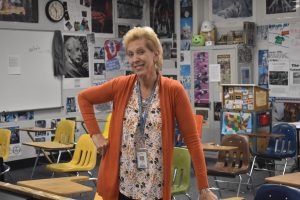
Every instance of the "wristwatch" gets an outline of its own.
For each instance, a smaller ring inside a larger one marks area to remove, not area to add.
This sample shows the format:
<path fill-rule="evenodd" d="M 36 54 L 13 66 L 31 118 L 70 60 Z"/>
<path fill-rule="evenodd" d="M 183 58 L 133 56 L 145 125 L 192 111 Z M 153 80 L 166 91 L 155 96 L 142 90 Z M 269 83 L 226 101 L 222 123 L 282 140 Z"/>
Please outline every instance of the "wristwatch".
<path fill-rule="evenodd" d="M 200 190 L 199 193 L 200 195 L 204 194 L 211 191 L 210 190 L 209 188 L 204 188 Z"/>

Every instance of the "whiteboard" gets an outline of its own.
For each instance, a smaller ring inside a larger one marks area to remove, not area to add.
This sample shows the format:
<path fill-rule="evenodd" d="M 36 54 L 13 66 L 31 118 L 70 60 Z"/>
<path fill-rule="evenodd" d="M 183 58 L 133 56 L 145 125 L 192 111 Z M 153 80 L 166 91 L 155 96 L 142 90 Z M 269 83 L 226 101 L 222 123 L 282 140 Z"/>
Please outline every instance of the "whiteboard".
<path fill-rule="evenodd" d="M 0 101 L 0 112 L 6 111 L 4 112 L 27 110 L 42 109 L 60 107 L 62 106 L 62 82 L 61 78 L 54 77 L 52 53 L 52 43 L 54 32 L 52 31 L 41 31 L 19 30 L 14 30 L 0 29 Z"/>

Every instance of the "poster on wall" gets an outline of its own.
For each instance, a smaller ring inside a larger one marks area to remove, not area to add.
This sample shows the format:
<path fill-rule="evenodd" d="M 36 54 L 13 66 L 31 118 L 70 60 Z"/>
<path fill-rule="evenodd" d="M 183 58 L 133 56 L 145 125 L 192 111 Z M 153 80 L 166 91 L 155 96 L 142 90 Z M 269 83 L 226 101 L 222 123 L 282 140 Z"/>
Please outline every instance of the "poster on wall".
<path fill-rule="evenodd" d="M 34 23 L 38 23 L 38 0 L 17 0 L 19 1 L 13 0 L 1 0 L 0 3 L 0 21 L 10 21 L 19 22 Z"/>
<path fill-rule="evenodd" d="M 258 53 L 258 85 L 265 88 L 268 88 L 268 50 L 259 50 Z"/>
<path fill-rule="evenodd" d="M 82 78 L 89 77 L 89 66 L 88 57 L 89 53 L 88 52 L 88 48 L 86 36 L 70 35 L 64 35 L 65 55 L 65 78 Z"/>
<path fill-rule="evenodd" d="M 220 64 L 221 70 L 221 83 L 224 84 L 230 84 L 231 82 L 231 75 L 230 60 L 230 56 L 229 54 L 225 54 L 223 55 L 217 55 L 217 64 Z"/>
<path fill-rule="evenodd" d="M 194 70 L 194 86 L 195 84 L 194 91 L 194 106 L 197 107 L 209 107 L 209 81 L 208 70 L 209 72 L 208 65 L 209 67 L 208 60 L 208 52 L 194 52 L 193 56 Z"/>
<path fill-rule="evenodd" d="M 91 8 L 92 12 L 91 17 L 92 15 L 92 32 L 99 33 L 105 33 L 112 34 L 113 32 L 113 13 L 112 8 L 113 8 L 112 4 L 112 0 L 92 0 L 92 4 Z"/>
<path fill-rule="evenodd" d="M 150 25 L 154 30 L 160 38 L 171 38 L 173 33 L 175 33 L 174 28 L 174 0 L 163 0 L 165 1 L 157 0 L 150 0 Z"/>
<path fill-rule="evenodd" d="M 238 134 L 251 133 L 252 131 L 252 115 L 251 113 L 247 113 L 229 112 L 223 112 L 222 115 L 221 130 L 221 134 Z"/>
<path fill-rule="evenodd" d="M 181 46 L 181 50 L 188 50 L 190 49 L 192 36 L 193 28 L 192 9 L 192 0 L 181 0 L 180 3 L 180 32 Z"/>
<path fill-rule="evenodd" d="M 192 97 L 191 84 L 192 86 L 191 81 L 191 65 L 189 64 L 182 64 L 184 65 L 180 65 L 180 81 L 183 86 L 187 92 L 190 100 L 191 102 Z"/>
<path fill-rule="evenodd" d="M 252 0 L 221 0 L 223 1 L 217 0 L 212 0 L 212 17 L 213 21 L 217 22 L 218 21 L 222 21 L 230 19 L 230 20 L 234 19 L 239 20 L 247 18 L 252 17 L 253 13 L 253 4 Z"/>
<path fill-rule="evenodd" d="M 266 14 L 272 14 L 283 13 L 296 12 L 296 5 L 297 1 L 293 0 L 266 0 Z"/>

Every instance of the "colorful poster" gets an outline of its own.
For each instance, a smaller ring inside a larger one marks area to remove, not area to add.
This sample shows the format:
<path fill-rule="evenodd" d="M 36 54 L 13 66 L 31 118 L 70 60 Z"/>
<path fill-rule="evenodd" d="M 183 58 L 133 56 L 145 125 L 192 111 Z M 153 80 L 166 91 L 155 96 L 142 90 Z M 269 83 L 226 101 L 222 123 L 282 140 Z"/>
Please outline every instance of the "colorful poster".
<path fill-rule="evenodd" d="M 217 64 L 220 64 L 221 68 L 221 83 L 224 84 L 230 84 L 231 82 L 231 73 L 230 56 L 229 54 L 226 54 L 222 55 L 217 55 Z"/>
<path fill-rule="evenodd" d="M 252 131 L 252 115 L 251 113 L 235 112 L 223 112 L 222 117 L 222 121 L 221 125 L 222 125 L 221 129 L 222 129 L 221 133 L 224 134 L 236 134 L 251 133 Z"/>
<path fill-rule="evenodd" d="M 258 53 L 258 85 L 262 87 L 268 88 L 268 50 L 259 50 Z"/>
<path fill-rule="evenodd" d="M 194 97 L 195 101 L 194 103 L 195 107 L 209 107 L 209 78 L 208 73 L 209 69 L 208 68 L 209 64 L 208 59 L 208 52 L 194 52 L 193 56 L 194 66 L 194 86 L 195 84 L 194 91 Z"/>

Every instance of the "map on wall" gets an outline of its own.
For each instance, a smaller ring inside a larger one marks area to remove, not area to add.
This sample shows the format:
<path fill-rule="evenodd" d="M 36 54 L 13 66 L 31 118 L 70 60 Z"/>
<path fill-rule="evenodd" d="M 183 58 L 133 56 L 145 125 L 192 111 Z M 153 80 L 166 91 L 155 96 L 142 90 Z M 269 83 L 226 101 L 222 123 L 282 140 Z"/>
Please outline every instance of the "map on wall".
<path fill-rule="evenodd" d="M 228 112 L 223 112 L 222 117 L 222 124 L 221 122 L 222 128 L 221 134 L 236 134 L 251 133 L 252 131 L 252 117 L 251 113 L 246 113 Z"/>

